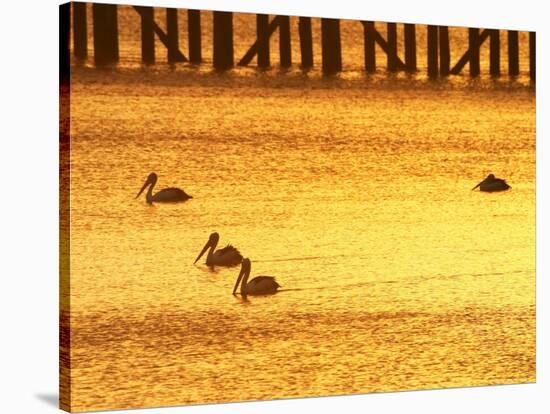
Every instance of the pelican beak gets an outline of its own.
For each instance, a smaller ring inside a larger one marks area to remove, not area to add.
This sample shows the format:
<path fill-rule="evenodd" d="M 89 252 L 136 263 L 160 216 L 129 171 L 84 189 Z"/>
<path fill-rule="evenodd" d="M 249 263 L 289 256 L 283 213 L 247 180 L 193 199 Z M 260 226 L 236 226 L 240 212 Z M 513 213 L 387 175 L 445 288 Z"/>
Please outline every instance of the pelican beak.
<path fill-rule="evenodd" d="M 239 284 L 240 283 L 242 278 L 243 278 L 244 272 L 242 266 L 240 271 L 234 287 L 232 294 L 235 295 Z"/>
<path fill-rule="evenodd" d="M 204 254 L 210 246 L 210 240 L 208 240 L 206 244 L 204 246 L 202 250 L 197 257 L 193 264 L 197 264 L 196 263 Z"/>
<path fill-rule="evenodd" d="M 242 271 L 243 274 L 241 286 L 241 294 L 242 298 L 246 300 L 247 296 L 247 284 L 251 269 L 249 267 Z"/>
<path fill-rule="evenodd" d="M 147 187 L 150 183 L 150 181 L 151 180 L 147 179 L 139 192 L 135 198 L 137 199 Z"/>
<path fill-rule="evenodd" d="M 473 188 L 472 188 L 471 192 L 472 191 L 479 187 L 485 180 L 484 180 L 479 183 Z"/>

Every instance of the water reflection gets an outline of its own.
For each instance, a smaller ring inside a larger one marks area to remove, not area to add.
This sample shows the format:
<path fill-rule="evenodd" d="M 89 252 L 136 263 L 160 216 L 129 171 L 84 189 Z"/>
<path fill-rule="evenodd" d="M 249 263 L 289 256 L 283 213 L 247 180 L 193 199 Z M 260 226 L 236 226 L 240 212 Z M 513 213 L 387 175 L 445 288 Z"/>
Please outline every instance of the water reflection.
<path fill-rule="evenodd" d="M 73 389 L 75 410 L 280 398 L 535 381 L 535 97 L 532 89 L 521 83 L 487 80 L 471 81 L 463 77 L 433 83 L 405 76 L 389 79 L 380 73 L 365 79 L 364 72 L 351 69 L 329 83 L 317 74 L 258 72 L 243 68 L 221 76 L 185 68 L 139 70 L 123 65 L 115 71 L 96 71 L 86 67 L 74 68 L 71 107 L 72 151 L 71 202 L 71 301 Z M 283 286 L 277 295 L 245 298 L 231 295 L 237 269 L 191 264 L 213 228 L 254 262 L 254 274 L 276 275 Z M 185 204 L 147 204 L 135 198 L 136 179 L 153 171 L 173 184 L 182 184 L 196 198 Z M 470 192 L 472 185 L 491 172 L 508 178 L 514 190 L 493 195 Z"/>

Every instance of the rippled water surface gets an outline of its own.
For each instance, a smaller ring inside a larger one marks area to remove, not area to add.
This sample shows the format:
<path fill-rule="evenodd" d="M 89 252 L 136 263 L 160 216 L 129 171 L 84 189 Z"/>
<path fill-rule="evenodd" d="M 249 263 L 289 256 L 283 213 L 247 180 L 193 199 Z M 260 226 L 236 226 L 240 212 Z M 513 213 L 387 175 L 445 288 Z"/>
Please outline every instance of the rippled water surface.
<path fill-rule="evenodd" d="M 74 66 L 72 90 L 71 265 L 72 388 L 73 408 L 79 410 L 169 405 L 524 382 L 535 381 L 535 95 L 525 79 L 470 82 L 462 76 L 439 82 L 380 74 L 368 79 L 353 69 L 339 79 L 323 79 L 320 75 L 239 69 L 223 75 L 187 68 L 137 68 L 123 62 L 116 70 Z M 239 269 L 212 269 L 192 263 L 212 231 L 220 232 L 221 244 L 231 243 L 252 260 L 252 275 L 275 275 L 283 289 L 275 296 L 241 298 L 230 295 Z M 178 205 L 146 205 L 144 197 L 133 199 L 151 170 L 159 175 L 157 188 L 179 186 L 195 198 Z M 485 194 L 469 190 L 491 171 L 507 179 L 513 189 L 505 193 Z"/>

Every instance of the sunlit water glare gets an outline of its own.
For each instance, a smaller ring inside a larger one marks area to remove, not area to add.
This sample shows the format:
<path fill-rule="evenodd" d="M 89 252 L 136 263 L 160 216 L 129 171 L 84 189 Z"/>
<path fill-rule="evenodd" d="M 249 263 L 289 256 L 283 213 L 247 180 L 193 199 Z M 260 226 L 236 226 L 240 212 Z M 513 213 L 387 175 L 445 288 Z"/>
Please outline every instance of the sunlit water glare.
<path fill-rule="evenodd" d="M 526 80 L 470 81 L 464 76 L 441 82 L 380 74 L 368 78 L 353 67 L 339 79 L 324 79 L 318 74 L 262 72 L 244 68 L 223 75 L 186 68 L 141 68 L 122 62 L 118 69 L 99 70 L 74 66 L 71 108 L 71 302 L 73 401 L 75 410 L 139 407 L 525 382 L 535 381 L 535 95 Z M 275 296 L 242 298 L 230 295 L 239 269 L 211 269 L 192 263 L 213 230 L 220 233 L 222 246 L 230 242 L 252 261 L 252 275 L 274 275 L 283 288 Z M 158 189 L 176 185 L 195 197 L 178 205 L 146 205 L 144 197 L 133 199 L 151 170 L 159 175 Z M 486 194 L 469 190 L 490 172 L 507 179 L 513 189 L 504 193 Z"/>

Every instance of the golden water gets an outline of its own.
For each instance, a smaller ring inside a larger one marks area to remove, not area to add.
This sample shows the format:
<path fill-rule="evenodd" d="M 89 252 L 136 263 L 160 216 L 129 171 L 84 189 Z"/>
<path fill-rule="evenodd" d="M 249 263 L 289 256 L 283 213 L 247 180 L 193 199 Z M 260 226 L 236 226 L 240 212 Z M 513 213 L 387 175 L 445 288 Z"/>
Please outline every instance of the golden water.
<path fill-rule="evenodd" d="M 352 68 L 339 79 L 325 80 L 316 71 L 308 75 L 242 69 L 223 75 L 181 67 L 140 68 L 123 61 L 118 69 L 99 71 L 89 67 L 74 66 L 71 108 L 72 154 L 71 201 L 71 255 L 72 403 L 75 410 L 139 407 L 526 382 L 535 381 L 535 95 L 524 76 L 516 81 L 483 79 L 473 82 L 462 76 L 439 82 L 380 74 L 367 78 L 359 71 L 362 55 L 349 58 Z M 241 298 L 230 295 L 239 268 L 213 270 L 192 263 L 212 231 L 220 232 L 221 244 L 232 243 L 252 260 L 252 275 L 275 275 L 283 290 L 274 296 Z M 144 197 L 133 199 L 151 170 L 159 175 L 158 189 L 176 185 L 195 197 L 187 203 L 147 206 Z M 469 190 L 490 172 L 507 179 L 513 190 L 499 194 L 485 194 Z M 134 19 L 131 10 L 122 10 L 122 21 Z M 137 45 L 128 44 L 120 49 L 138 53 Z M 352 37 L 346 41 L 355 48 L 361 37 Z"/>

